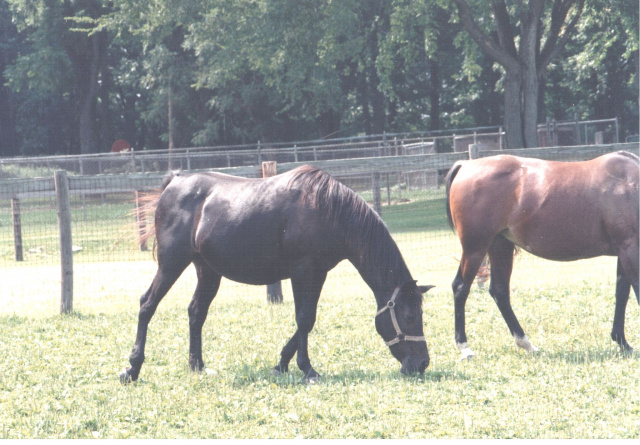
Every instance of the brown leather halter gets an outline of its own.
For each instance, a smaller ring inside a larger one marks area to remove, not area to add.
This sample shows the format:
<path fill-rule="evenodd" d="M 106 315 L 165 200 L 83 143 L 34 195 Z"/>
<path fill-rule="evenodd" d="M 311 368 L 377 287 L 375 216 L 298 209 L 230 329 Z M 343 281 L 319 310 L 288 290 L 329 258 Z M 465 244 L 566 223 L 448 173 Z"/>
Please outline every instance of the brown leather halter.
<path fill-rule="evenodd" d="M 385 341 L 385 343 L 388 347 L 403 341 L 426 341 L 425 336 L 413 336 L 405 335 L 401 330 L 398 323 L 395 312 L 395 301 L 400 291 L 400 286 L 395 288 L 395 289 L 390 299 L 385 306 L 376 313 L 376 317 L 380 315 L 388 309 L 389 309 L 391 315 L 391 319 L 394 327 L 396 331 L 396 336 L 393 340 Z"/>

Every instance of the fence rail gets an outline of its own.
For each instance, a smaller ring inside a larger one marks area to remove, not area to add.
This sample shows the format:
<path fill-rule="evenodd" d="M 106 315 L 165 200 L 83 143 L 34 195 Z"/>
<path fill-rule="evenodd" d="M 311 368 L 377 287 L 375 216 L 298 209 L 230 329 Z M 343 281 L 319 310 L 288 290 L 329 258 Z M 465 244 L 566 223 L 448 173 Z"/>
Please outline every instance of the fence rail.
<path fill-rule="evenodd" d="M 316 162 L 335 159 L 382 157 L 457 152 L 466 152 L 469 144 L 479 144 L 486 150 L 503 149 L 504 132 L 501 127 L 478 127 L 472 128 L 403 134 L 387 134 L 338 139 L 287 143 L 263 143 L 229 146 L 178 148 L 171 150 L 134 151 L 85 155 L 5 158 L 0 160 L 0 177 L 19 177 L 52 176 L 55 170 L 62 169 L 77 175 L 87 175 L 162 172 L 174 169 L 179 169 L 187 171 L 259 165 L 264 161 L 275 161 L 279 163 L 302 162 Z M 617 118 L 601 120 L 583 121 L 549 121 L 538 126 L 538 135 L 540 146 L 578 146 L 590 143 L 603 144 L 619 142 Z"/>
<path fill-rule="evenodd" d="M 281 173 L 309 163 L 334 175 L 366 174 L 375 172 L 389 173 L 407 169 L 410 165 L 412 170 L 439 170 L 448 169 L 458 160 L 468 159 L 468 152 L 428 154 L 350 159 L 322 160 L 307 162 L 278 163 L 278 172 Z M 165 173 L 149 172 L 112 175 L 69 175 L 69 188 L 71 194 L 94 194 L 128 192 L 157 188 L 160 184 Z M 587 160 L 613 151 L 624 150 L 638 154 L 639 143 L 619 143 L 616 144 L 506 150 L 480 150 L 479 156 L 483 157 L 501 154 L 506 154 L 550 160 Z M 55 196 L 54 182 L 52 178 L 41 178 L 0 180 L 0 200 L 23 199 L 34 197 Z M 262 176 L 261 164 L 256 165 L 196 170 L 190 172 L 215 171 L 237 176 L 258 178 Z"/>

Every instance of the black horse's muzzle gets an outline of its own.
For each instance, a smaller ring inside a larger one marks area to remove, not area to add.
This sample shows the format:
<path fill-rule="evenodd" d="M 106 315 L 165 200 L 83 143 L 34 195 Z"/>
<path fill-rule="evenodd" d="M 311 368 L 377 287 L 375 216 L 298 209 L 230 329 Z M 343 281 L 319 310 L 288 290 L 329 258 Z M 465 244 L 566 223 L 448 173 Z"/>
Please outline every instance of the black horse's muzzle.
<path fill-rule="evenodd" d="M 421 360 L 417 360 L 408 358 L 402 362 L 401 371 L 402 375 L 423 374 L 429 365 L 430 361 L 428 354 L 427 357 Z"/>

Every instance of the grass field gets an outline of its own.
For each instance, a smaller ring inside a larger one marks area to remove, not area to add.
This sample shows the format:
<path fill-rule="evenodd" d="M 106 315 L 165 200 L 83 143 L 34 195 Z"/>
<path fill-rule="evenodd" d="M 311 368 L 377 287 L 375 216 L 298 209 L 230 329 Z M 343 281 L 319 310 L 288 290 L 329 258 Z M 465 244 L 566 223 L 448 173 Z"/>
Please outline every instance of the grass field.
<path fill-rule="evenodd" d="M 513 280 L 513 307 L 523 327 L 540 352 L 530 356 L 516 347 L 498 310 L 487 292 L 474 287 L 467 303 L 467 335 L 477 357 L 462 363 L 453 344 L 453 308 L 450 284 L 456 270 L 457 241 L 444 222 L 441 193 L 383 209 L 384 216 L 412 272 L 422 284 L 436 284 L 424 302 L 424 324 L 432 363 L 422 377 L 405 377 L 374 328 L 375 303 L 371 293 L 352 266 L 344 261 L 329 275 L 320 300 L 317 323 L 309 339 L 309 353 L 315 368 L 324 376 L 320 383 L 305 385 L 295 365 L 289 375 L 274 377 L 269 371 L 279 358 L 279 351 L 296 327 L 289 283 L 284 283 L 284 305 L 268 305 L 264 289 L 223 281 L 204 328 L 203 356 L 209 372 L 197 375 L 187 370 L 188 320 L 186 308 L 195 283 L 195 273 L 188 269 L 160 306 L 150 326 L 145 361 L 138 383 L 122 387 L 116 375 L 127 363 L 137 324 L 138 297 L 149 284 L 156 268 L 148 253 L 134 253 L 133 261 L 117 248 L 84 242 L 74 267 L 74 314 L 58 316 L 59 268 L 36 257 L 17 266 L 4 254 L 0 266 L 4 291 L 0 297 L 0 438 L 569 438 L 638 438 L 640 434 L 639 354 L 621 355 L 609 336 L 614 308 L 615 259 L 609 258 L 569 263 L 550 263 L 522 254 L 517 258 Z M 627 340 L 640 351 L 640 309 L 633 298 L 627 308 Z M 100 231 L 120 233 L 122 218 L 97 231 L 77 238 L 101 240 Z M 114 208 L 106 206 L 97 215 L 106 221 Z M 111 257 L 104 261 L 103 251 L 111 251 Z"/>

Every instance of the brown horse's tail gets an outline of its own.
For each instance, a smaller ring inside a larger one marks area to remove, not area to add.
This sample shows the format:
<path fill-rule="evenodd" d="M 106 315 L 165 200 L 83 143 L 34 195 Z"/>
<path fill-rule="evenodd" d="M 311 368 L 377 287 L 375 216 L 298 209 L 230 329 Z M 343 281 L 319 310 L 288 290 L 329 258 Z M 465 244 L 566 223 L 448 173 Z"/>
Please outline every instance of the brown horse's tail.
<path fill-rule="evenodd" d="M 450 204 L 450 191 L 452 183 L 463 164 L 463 161 L 457 161 L 452 167 L 447 174 L 444 180 L 446 189 L 446 211 L 449 225 L 454 232 L 456 229 L 452 217 L 451 209 Z"/>
<path fill-rule="evenodd" d="M 179 176 L 180 172 L 173 172 L 173 171 L 164 176 L 160 189 L 153 189 L 141 195 L 138 200 L 137 219 L 144 220 L 147 220 L 149 216 L 154 214 L 161 196 L 166 188 L 176 176 Z M 144 231 L 141 230 L 140 236 L 138 238 L 138 244 L 141 246 L 145 245 L 149 239 L 154 238 L 153 252 L 155 259 L 156 243 L 155 236 L 156 230 L 155 223 L 155 219 L 151 217 L 151 221 L 149 225 L 144 224 Z M 137 222 L 139 229 L 142 227 L 139 220 Z"/>

